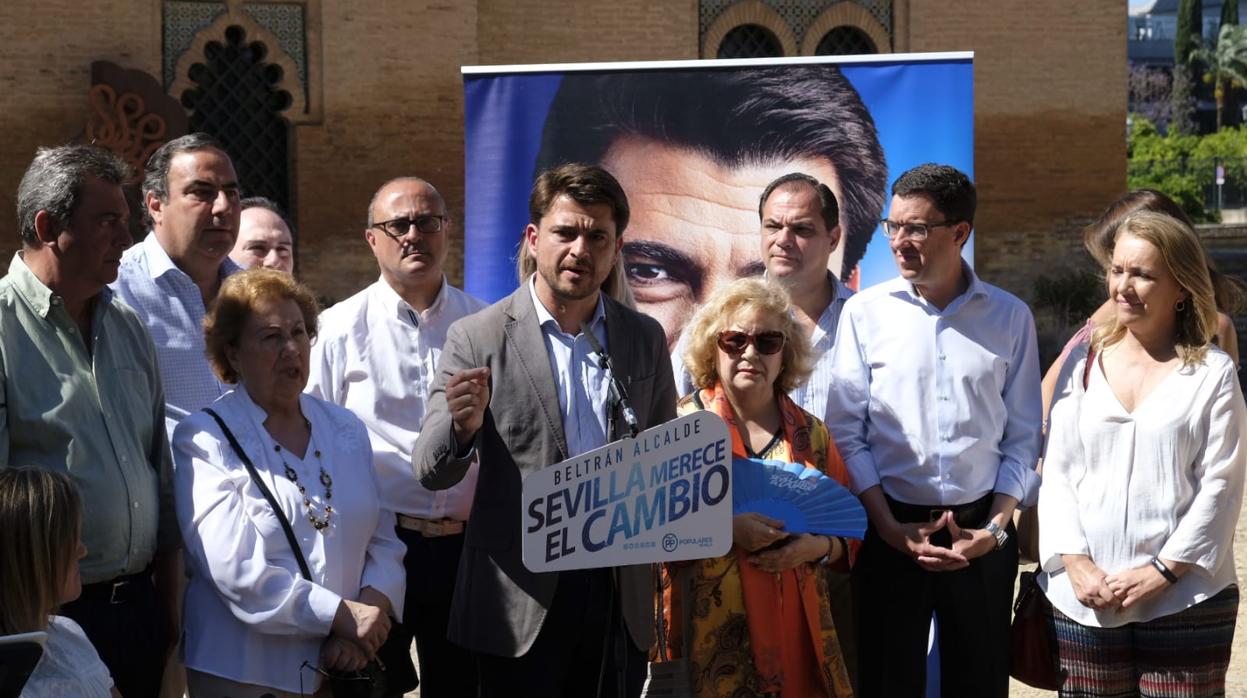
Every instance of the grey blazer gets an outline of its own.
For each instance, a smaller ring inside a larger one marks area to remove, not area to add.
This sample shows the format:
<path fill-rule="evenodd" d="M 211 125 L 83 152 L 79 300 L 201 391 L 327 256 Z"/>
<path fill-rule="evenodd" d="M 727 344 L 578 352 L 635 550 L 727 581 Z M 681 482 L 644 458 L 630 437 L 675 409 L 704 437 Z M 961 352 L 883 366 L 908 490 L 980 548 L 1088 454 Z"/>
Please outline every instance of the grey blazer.
<path fill-rule="evenodd" d="M 486 366 L 491 368 L 491 399 L 475 442 L 481 465 L 452 603 L 448 639 L 470 650 L 507 657 L 523 656 L 533 644 L 554 596 L 560 573 L 532 573 L 521 561 L 521 483 L 526 475 L 569 458 L 553 374 L 528 284 L 523 284 L 512 295 L 477 313 L 457 321 L 449 328 L 422 431 L 413 452 L 413 466 L 425 487 L 444 490 L 462 480 L 470 461 L 455 458 L 451 421 L 444 393 L 447 378 L 463 369 Z M 626 388 L 642 430 L 675 418 L 676 393 L 663 330 L 656 321 L 604 296 L 608 351 L 615 374 Z M 631 638 L 638 648 L 646 651 L 654 642 L 655 579 L 653 565 L 618 567 L 623 616 Z"/>

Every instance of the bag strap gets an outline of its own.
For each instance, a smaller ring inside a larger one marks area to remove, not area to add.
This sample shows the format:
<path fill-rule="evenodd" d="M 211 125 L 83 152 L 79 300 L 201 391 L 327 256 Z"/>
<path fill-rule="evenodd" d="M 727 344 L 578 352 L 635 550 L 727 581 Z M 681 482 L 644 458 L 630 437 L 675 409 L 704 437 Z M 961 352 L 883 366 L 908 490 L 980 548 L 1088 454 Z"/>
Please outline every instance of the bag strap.
<path fill-rule="evenodd" d="M 248 472 L 252 481 L 257 487 L 274 512 L 281 525 L 287 541 L 295 556 L 302 576 L 308 581 L 312 581 L 312 576 L 299 544 L 290 523 L 271 492 L 267 486 L 260 477 L 252 462 L 224 421 L 217 412 L 210 408 L 204 408 L 205 412 L 215 420 L 236 454 L 241 460 Z"/>
<path fill-rule="evenodd" d="M 1089 346 L 1088 354 L 1084 369 L 1082 383 L 1084 390 L 1088 389 L 1091 371 L 1097 356 L 1094 343 Z"/>

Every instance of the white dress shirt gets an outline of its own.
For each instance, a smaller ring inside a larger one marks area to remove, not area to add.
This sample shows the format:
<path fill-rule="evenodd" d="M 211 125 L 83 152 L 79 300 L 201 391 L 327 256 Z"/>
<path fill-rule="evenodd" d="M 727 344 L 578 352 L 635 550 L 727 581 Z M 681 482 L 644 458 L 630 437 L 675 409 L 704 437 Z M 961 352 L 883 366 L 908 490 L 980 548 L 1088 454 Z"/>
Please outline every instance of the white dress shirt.
<path fill-rule="evenodd" d="M 189 276 L 175 265 L 152 232 L 141 243 L 130 248 L 124 253 L 117 278 L 110 286 L 124 302 L 135 310 L 146 326 L 154 341 L 166 402 L 166 427 L 170 434 L 181 419 L 207 405 L 229 390 L 214 374 L 205 355 L 206 348 L 202 325 L 206 310 L 199 288 Z M 242 269 L 227 257 L 219 270 L 221 280 Z"/>
<path fill-rule="evenodd" d="M 609 443 L 611 436 L 608 431 L 607 407 L 609 400 L 610 375 L 600 365 L 598 356 L 593 350 L 587 338 L 580 331 L 573 335 L 562 331 L 557 321 L 541 302 L 535 291 L 535 278 L 530 277 L 529 288 L 543 335 L 554 379 L 569 457 L 573 457 Z M 604 304 L 600 297 L 588 326 L 604 350 L 608 350 L 604 310 Z"/>
<path fill-rule="evenodd" d="M 846 463 L 855 494 L 881 484 L 884 494 L 908 504 L 940 506 L 966 505 L 992 492 L 1007 494 L 1028 505 L 1037 497 L 1039 478 L 1034 469 L 1041 443 L 1041 399 L 1035 328 L 1030 311 L 1018 298 L 981 281 L 963 264 L 969 288 L 941 310 L 920 297 L 903 277 L 864 290 L 846 301 L 833 350 L 833 380 L 826 421 Z"/>
<path fill-rule="evenodd" d="M 827 278 L 833 289 L 833 298 L 818 318 L 810 340 L 814 364 L 812 372 L 808 379 L 789 392 L 789 397 L 803 409 L 813 415 L 821 417 L 826 414 L 828 404 L 827 400 L 832 379 L 832 360 L 831 349 L 835 343 L 836 330 L 846 300 L 853 295 L 852 291 L 828 271 Z M 677 390 L 681 396 L 691 393 L 694 387 L 683 359 L 687 350 L 688 334 L 682 333 L 671 355 L 672 366 Z"/>
<path fill-rule="evenodd" d="M 367 426 L 377 473 L 382 489 L 382 507 L 396 512 L 422 518 L 468 520 L 479 467 L 474 463 L 461 483 L 447 490 L 431 491 L 421 486 L 411 466 L 411 453 L 420 431 L 448 328 L 454 322 L 487 306 L 456 288 L 443 279 L 441 289 L 427 311 L 416 311 L 383 279 L 320 314 L 318 335 L 312 348 L 311 369 L 307 392 L 351 410 Z"/>
<path fill-rule="evenodd" d="M 187 668 L 235 681 L 293 692 L 314 690 L 319 676 L 301 665 L 318 666 L 320 648 L 342 599 L 356 600 L 362 587 L 371 586 L 389 599 L 396 617 L 402 617 L 405 585 L 404 546 L 396 537 L 393 513 L 382 509 L 365 426 L 347 410 L 306 394 L 301 397 L 302 412 L 311 425 L 312 437 L 303 459 L 277 446 L 262 424 L 267 416 L 240 385 L 211 405 L 228 425 L 289 520 L 313 578 L 305 580 L 276 516 L 213 418 L 201 410 L 183 420 L 174 433 L 175 488 L 178 518 L 186 548 L 188 581 L 184 604 L 184 660 Z M 332 479 L 332 516 L 329 527 L 318 532 L 309 521 L 302 494 L 284 472 L 288 463 L 323 517 L 326 501 L 319 473 L 322 466 Z"/>
<path fill-rule="evenodd" d="M 1070 355 L 1052 410 L 1039 506 L 1041 583 L 1054 606 L 1083 626 L 1114 627 L 1173 614 L 1209 598 L 1235 582 L 1233 540 L 1242 500 L 1247 453 L 1240 445 L 1247 413 L 1230 358 L 1213 346 L 1202 363 L 1173 371 L 1130 413 L 1118 401 L 1096 360 L 1084 391 L 1082 380 L 1087 359 L 1085 346 Z M 1159 594 L 1128 609 L 1096 610 L 1083 606 L 1075 596 L 1060 555 L 1086 554 L 1108 575 L 1148 564 L 1153 557 L 1194 564 L 1174 585 L 1166 585 Z"/>

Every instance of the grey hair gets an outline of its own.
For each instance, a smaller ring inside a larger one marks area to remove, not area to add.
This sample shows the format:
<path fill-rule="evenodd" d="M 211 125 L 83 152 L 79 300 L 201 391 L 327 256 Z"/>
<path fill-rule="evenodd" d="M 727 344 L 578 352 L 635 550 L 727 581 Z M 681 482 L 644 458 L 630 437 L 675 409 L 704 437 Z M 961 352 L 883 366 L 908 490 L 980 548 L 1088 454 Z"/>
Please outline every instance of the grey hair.
<path fill-rule="evenodd" d="M 93 145 L 79 144 L 68 144 L 60 146 L 39 148 L 23 176 L 17 191 L 17 217 L 19 237 L 25 246 L 38 247 L 39 239 L 35 224 L 36 216 L 40 210 L 46 211 L 57 226 L 66 224 L 78 204 L 85 183 L 91 176 L 119 186 L 125 183 L 131 175 L 131 169 L 127 163 L 111 151 Z"/>
<path fill-rule="evenodd" d="M 170 165 L 174 157 L 180 153 L 198 151 L 210 148 L 226 153 L 224 146 L 211 135 L 201 132 L 196 132 L 168 141 L 152 154 L 148 160 L 144 169 L 144 177 L 142 185 L 142 196 L 144 203 L 148 194 L 152 194 L 162 202 L 168 202 L 168 174 Z M 145 222 L 150 226 L 153 222 L 145 204 L 143 208 Z"/>

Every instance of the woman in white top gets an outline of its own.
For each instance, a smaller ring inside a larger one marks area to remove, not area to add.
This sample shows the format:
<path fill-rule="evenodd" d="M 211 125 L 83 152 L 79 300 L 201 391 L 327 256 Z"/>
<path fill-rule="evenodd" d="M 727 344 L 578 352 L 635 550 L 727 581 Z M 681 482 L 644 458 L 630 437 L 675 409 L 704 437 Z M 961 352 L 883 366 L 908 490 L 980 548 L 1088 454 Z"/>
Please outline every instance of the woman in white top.
<path fill-rule="evenodd" d="M 405 585 L 402 544 L 394 534 L 394 515 L 380 508 L 366 427 L 350 411 L 302 393 L 308 377 L 310 340 L 315 331 L 317 308 L 310 291 L 285 273 L 262 269 L 237 273 L 225 281 L 204 325 L 209 358 L 221 380 L 238 386 L 211 405 L 248 456 L 290 523 L 313 579 L 305 580 L 279 521 L 213 417 L 204 411 L 190 416 L 176 428 L 173 439 L 177 515 L 186 546 L 189 580 L 184 602 L 184 649 L 190 696 L 312 695 L 326 671 L 350 672 L 362 668 L 384 642 L 394 615 L 400 615 Z"/>
<path fill-rule="evenodd" d="M 30 468 L 0 468 L 0 636 L 45 631 L 43 653 L 20 694 L 24 698 L 50 698 L 54 696 L 72 696 L 84 698 L 108 698 L 118 696 L 107 669 L 79 626 L 71 619 L 53 614 L 56 608 L 79 597 L 82 587 L 78 562 L 87 552 L 80 540 L 81 503 L 78 491 L 67 475 Z"/>
<path fill-rule="evenodd" d="M 1068 359 L 1052 411 L 1039 508 L 1041 584 L 1053 606 L 1052 616 L 1062 668 L 1068 673 L 1060 695 L 1095 696 L 1223 696 L 1238 601 L 1232 545 L 1242 497 L 1246 454 L 1239 446 L 1247 415 L 1230 358 L 1209 343 L 1217 328 L 1217 312 L 1203 250 L 1192 229 L 1171 217 L 1142 211 L 1126 218 L 1120 225 L 1108 275 L 1108 289 L 1116 310 L 1115 319 L 1096 328 L 1090 349 L 1078 348 Z"/>

